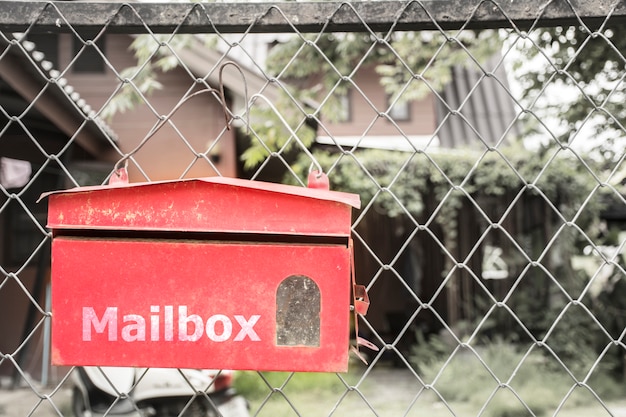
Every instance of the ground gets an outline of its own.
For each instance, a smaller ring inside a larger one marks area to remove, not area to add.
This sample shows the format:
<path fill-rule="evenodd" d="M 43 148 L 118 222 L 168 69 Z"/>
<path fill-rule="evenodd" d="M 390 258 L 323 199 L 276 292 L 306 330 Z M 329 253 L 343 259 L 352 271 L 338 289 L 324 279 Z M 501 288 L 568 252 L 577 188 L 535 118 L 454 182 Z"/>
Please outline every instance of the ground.
<path fill-rule="evenodd" d="M 398 416 L 461 417 L 477 416 L 478 412 L 466 404 L 458 403 L 447 404 L 436 400 L 434 396 L 429 394 L 416 397 L 421 388 L 412 374 L 407 370 L 388 368 L 375 368 L 365 376 L 368 383 L 355 390 L 348 390 L 342 393 L 325 396 L 318 393 L 304 393 L 296 395 L 288 394 L 289 401 L 302 417 L 331 415 L 335 417 L 358 416 L 369 416 L 394 417 Z M 43 388 L 33 385 L 10 390 L 0 390 L 0 417 L 9 417 L 70 417 L 70 390 L 65 388 L 53 392 L 51 388 Z M 605 416 L 626 417 L 626 400 L 607 404 L 608 411 L 599 405 L 576 409 L 565 409 L 558 413 L 558 417 L 601 417 Z M 285 400 L 276 403 L 268 402 L 261 407 L 259 402 L 252 402 L 252 415 L 277 417 L 297 415 Z M 348 384 L 356 384 L 358 379 L 351 378 Z"/>

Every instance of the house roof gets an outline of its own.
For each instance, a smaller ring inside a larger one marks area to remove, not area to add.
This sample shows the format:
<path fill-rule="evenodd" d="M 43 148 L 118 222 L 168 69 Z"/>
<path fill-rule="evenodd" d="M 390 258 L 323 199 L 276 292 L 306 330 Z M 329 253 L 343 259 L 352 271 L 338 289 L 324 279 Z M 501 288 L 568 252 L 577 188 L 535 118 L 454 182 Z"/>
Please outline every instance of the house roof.
<path fill-rule="evenodd" d="M 508 137 L 519 135 L 519 129 L 516 122 L 518 117 L 517 105 L 513 97 L 507 82 L 507 76 L 504 66 L 500 65 L 501 55 L 496 55 L 486 63 L 487 70 L 493 69 L 494 76 L 488 76 L 478 69 L 465 66 L 456 66 L 452 68 L 452 79 L 444 88 L 436 100 L 437 122 L 439 126 L 437 134 L 440 139 L 442 148 L 455 148 L 483 143 L 491 147 Z"/>
<path fill-rule="evenodd" d="M 96 156 L 100 155 L 116 141 L 116 135 L 106 123 L 102 120 L 96 114 L 59 72 L 53 68 L 53 64 L 45 59 L 45 55 L 37 49 L 34 43 L 25 40 L 21 41 L 19 34 L 14 34 L 12 40 L 0 36 L 0 78 L 21 97 L 61 131 L 73 139 L 88 152 Z"/>
<path fill-rule="evenodd" d="M 411 152 L 428 146 L 431 150 L 439 149 L 479 148 L 483 146 L 493 146 L 513 136 L 519 135 L 519 128 L 516 123 L 520 113 L 516 108 L 517 103 L 512 96 L 507 81 L 507 75 L 503 66 L 498 64 L 500 57 L 496 56 L 489 61 L 489 66 L 497 66 L 493 72 L 496 76 L 486 76 L 482 71 L 460 65 L 452 68 L 452 78 L 442 91 L 435 94 L 435 128 L 432 134 L 412 135 L 395 135 L 377 136 L 368 134 L 352 136 L 348 135 L 329 136 L 321 135 L 316 138 L 316 142 L 323 145 L 338 145 L 344 147 L 371 148 Z"/>
<path fill-rule="evenodd" d="M 99 154 L 104 146 L 117 141 L 117 135 L 98 115 L 52 64 L 41 51 L 37 50 L 35 43 L 28 41 L 18 42 L 20 34 L 15 34 L 13 39 L 0 38 L 0 77 L 28 102 L 33 102 L 33 106 L 69 137 L 76 135 L 76 141 L 90 153 Z M 222 82 L 225 88 L 241 98 L 254 94 L 261 93 L 270 100 L 277 98 L 277 87 L 255 71 L 226 57 L 222 53 L 208 47 L 195 36 L 186 47 L 175 52 L 185 66 L 197 77 L 206 77 L 207 82 L 213 85 L 218 85 L 220 81 L 219 67 L 228 62 L 234 62 L 240 71 L 223 69 Z"/>

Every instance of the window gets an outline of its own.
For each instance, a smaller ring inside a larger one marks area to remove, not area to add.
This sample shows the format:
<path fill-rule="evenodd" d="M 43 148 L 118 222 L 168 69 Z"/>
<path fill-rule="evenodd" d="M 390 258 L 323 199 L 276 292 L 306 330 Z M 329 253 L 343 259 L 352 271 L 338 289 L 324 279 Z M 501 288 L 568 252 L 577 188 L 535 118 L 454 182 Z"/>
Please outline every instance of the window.
<path fill-rule="evenodd" d="M 350 89 L 344 94 L 339 96 L 339 107 L 337 116 L 337 120 L 343 123 L 352 121 L 352 94 Z"/>
<path fill-rule="evenodd" d="M 403 100 L 399 100 L 394 102 L 392 108 L 389 108 L 388 113 L 389 117 L 396 121 L 406 121 L 410 120 L 410 105 L 409 101 Z M 391 105 L 393 101 L 390 96 L 388 99 L 388 105 Z"/>
<path fill-rule="evenodd" d="M 73 53 L 77 58 L 72 67 L 73 73 L 94 73 L 99 74 L 105 72 L 105 63 L 101 53 L 104 54 L 106 45 L 105 38 L 106 37 L 102 36 L 93 44 L 88 45 L 76 37 L 73 38 Z M 88 37 L 82 37 L 85 42 L 91 38 Z"/>

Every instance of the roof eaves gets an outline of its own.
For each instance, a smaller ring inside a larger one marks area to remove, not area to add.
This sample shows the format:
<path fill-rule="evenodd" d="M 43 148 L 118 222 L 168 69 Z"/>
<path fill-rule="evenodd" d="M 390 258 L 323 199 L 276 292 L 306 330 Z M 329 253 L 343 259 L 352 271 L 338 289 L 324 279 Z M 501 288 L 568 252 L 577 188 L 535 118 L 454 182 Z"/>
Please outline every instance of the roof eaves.
<path fill-rule="evenodd" d="M 34 99 L 33 94 L 38 97 L 44 88 L 53 96 L 54 103 L 67 110 L 66 114 L 74 120 L 74 125 L 86 132 L 80 137 L 91 142 L 95 140 L 96 144 L 82 143 L 93 152 L 100 147 L 114 144 L 117 140 L 117 136 L 113 130 L 91 107 L 69 83 L 46 57 L 44 53 L 38 50 L 35 43 L 27 40 L 22 40 L 23 34 L 17 33 L 11 35 L 16 42 L 12 43 L 10 38 L 8 44 L 5 38 L 0 38 L 0 44 L 4 44 L 8 48 L 14 45 L 13 51 L 9 51 L 14 58 L 22 65 L 18 65 L 22 74 L 14 77 L 8 76 L 7 72 L 13 71 L 7 54 L 3 59 L 4 63 L 8 66 L 4 74 L 7 81 L 28 100 Z M 64 126 L 60 126 L 52 119 L 50 120 L 70 136 L 81 135 L 76 130 L 72 131 Z M 17 84 L 31 83 L 42 88 L 17 88 Z M 43 107 L 44 103 L 52 105 L 48 101 L 38 100 L 33 104 L 37 107 Z M 39 109 L 42 113 L 46 113 L 45 109 Z M 31 94 L 27 94 L 27 90 L 31 90 Z M 24 76 L 26 71 L 29 76 Z"/>

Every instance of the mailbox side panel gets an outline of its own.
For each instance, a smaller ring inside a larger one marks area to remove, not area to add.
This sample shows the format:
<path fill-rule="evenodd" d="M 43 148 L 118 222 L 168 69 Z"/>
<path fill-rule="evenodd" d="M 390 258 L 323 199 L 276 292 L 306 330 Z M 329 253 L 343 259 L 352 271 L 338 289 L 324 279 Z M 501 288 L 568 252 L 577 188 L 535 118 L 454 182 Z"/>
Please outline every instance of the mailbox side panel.
<path fill-rule="evenodd" d="M 294 371 L 346 371 L 348 362 L 350 277 L 348 247 L 333 245 L 254 244 L 190 241 L 117 240 L 59 237 L 53 240 L 52 257 L 52 359 L 56 365 L 84 365 L 201 368 Z M 317 339 L 296 337 L 308 327 L 317 328 Z"/>

